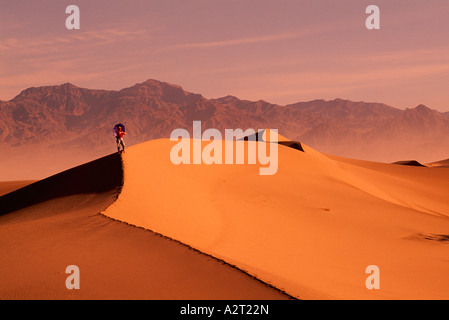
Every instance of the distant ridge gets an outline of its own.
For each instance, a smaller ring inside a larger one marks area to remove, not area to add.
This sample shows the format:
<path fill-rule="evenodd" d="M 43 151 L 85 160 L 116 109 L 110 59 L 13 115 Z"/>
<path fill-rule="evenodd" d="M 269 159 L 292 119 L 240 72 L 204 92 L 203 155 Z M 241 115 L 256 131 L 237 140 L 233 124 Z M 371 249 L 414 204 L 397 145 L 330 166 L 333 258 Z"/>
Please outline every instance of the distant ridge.
<path fill-rule="evenodd" d="M 0 101 L 0 115 L 2 122 L 0 129 L 0 147 L 9 148 L 10 166 L 21 164 L 22 172 L 33 172 L 37 163 L 52 166 L 53 157 L 32 153 L 24 156 L 28 149 L 48 150 L 57 155 L 67 154 L 71 167 L 75 158 L 79 164 L 114 152 L 115 146 L 111 136 L 111 128 L 118 122 L 126 123 L 129 133 L 126 139 L 129 146 L 149 140 L 169 137 L 173 129 L 182 128 L 191 130 L 193 120 L 201 121 L 202 129 L 215 128 L 222 131 L 228 128 L 278 129 L 279 134 L 293 141 L 300 141 L 321 152 L 351 158 L 392 163 L 397 159 L 415 159 L 423 164 L 449 157 L 449 116 L 421 105 L 411 109 L 401 110 L 381 103 L 369 102 L 357 102 L 341 99 L 328 100 L 319 99 L 282 106 L 261 100 L 255 101 L 243 100 L 231 95 L 215 99 L 208 99 L 200 94 L 186 91 L 180 86 L 151 79 L 120 90 L 107 90 L 82 88 L 70 83 L 52 86 L 33 87 L 26 89 L 9 101 Z M 65 159 L 58 159 L 58 164 L 64 163 Z M 23 159 L 31 156 L 36 159 Z"/>

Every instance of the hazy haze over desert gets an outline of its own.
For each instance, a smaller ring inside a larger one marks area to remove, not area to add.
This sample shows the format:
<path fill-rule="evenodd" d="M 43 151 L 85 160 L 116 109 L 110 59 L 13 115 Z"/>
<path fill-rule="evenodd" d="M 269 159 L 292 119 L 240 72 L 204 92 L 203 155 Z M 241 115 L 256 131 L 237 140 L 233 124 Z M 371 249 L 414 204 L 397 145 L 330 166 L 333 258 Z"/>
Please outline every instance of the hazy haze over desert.
<path fill-rule="evenodd" d="M 111 129 L 117 122 L 125 122 L 129 130 L 127 141 L 128 146 L 152 139 L 169 137 L 171 132 L 178 128 L 184 128 L 191 131 L 193 121 L 201 121 L 203 129 L 214 128 L 222 131 L 228 128 L 255 129 L 278 128 L 279 133 L 291 139 L 303 142 L 321 152 L 345 157 L 389 163 L 404 160 L 414 160 L 424 163 L 439 161 L 448 157 L 449 141 L 449 118 L 446 114 L 421 105 L 402 110 L 381 103 L 365 102 L 356 102 L 340 99 L 328 101 L 320 99 L 283 106 L 260 100 L 250 101 L 231 96 L 210 100 L 200 94 L 186 91 L 178 85 L 151 79 L 116 91 L 87 89 L 68 83 L 57 85 L 27 88 L 10 101 L 0 101 L 0 113 L 4 124 L 0 131 L 0 142 L 9 155 L 4 161 L 9 167 L 15 169 L 0 172 L 0 180 L 41 179 L 65 169 L 109 154 L 115 146 L 111 136 Z"/>
<path fill-rule="evenodd" d="M 406 0 L 350 1 L 254 0 L 198 1 L 194 0 L 60 1 L 0 0 L 0 147 L 3 155 L 0 170 L 0 300 L 116 300 L 137 299 L 162 301 L 261 301 L 275 318 L 282 299 L 291 307 L 299 300 L 386 300 L 449 299 L 449 97 L 446 89 L 449 79 L 449 4 L 446 0 L 412 1 Z M 193 315 L 200 311 L 211 317 L 214 309 L 196 309 L 194 302 L 191 309 L 167 308 L 175 315 Z"/>

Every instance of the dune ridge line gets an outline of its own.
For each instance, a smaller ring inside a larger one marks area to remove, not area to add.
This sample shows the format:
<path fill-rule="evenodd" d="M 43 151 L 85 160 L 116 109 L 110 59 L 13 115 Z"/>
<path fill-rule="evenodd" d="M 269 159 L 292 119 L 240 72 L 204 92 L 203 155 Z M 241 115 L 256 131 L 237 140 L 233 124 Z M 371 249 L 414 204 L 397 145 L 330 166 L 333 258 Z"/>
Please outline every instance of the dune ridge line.
<path fill-rule="evenodd" d="M 208 257 L 226 265 L 247 275 L 252 279 L 257 281 L 266 286 L 277 291 L 278 292 L 287 296 L 291 299 L 300 300 L 300 298 L 296 297 L 281 289 L 271 284 L 260 279 L 253 275 L 249 272 L 230 263 L 224 260 L 202 251 L 198 249 L 183 242 L 152 230 L 149 228 L 136 225 L 123 220 L 117 219 L 107 215 L 106 213 L 110 207 L 114 205 L 119 199 L 124 186 L 126 180 L 126 176 L 125 163 L 122 156 L 120 156 L 121 161 L 122 165 L 122 181 L 117 191 L 117 195 L 115 201 L 110 204 L 106 209 L 102 210 L 99 214 L 104 217 L 111 220 L 128 225 L 129 226 L 147 231 L 165 239 L 172 241 L 181 245 L 195 252 Z"/>
<path fill-rule="evenodd" d="M 300 299 L 313 299 L 319 296 L 347 299 L 409 298 L 426 297 L 447 297 L 449 283 L 444 279 L 436 281 L 445 263 L 446 247 L 433 245 L 428 241 L 410 241 L 409 236 L 413 234 L 448 234 L 449 226 L 447 216 L 449 205 L 445 200 L 447 196 L 449 172 L 435 169 L 341 159 L 325 155 L 302 143 L 303 151 L 283 145 L 279 145 L 279 170 L 275 175 L 261 177 L 257 172 L 257 166 L 246 164 L 237 165 L 173 164 L 168 156 L 174 143 L 168 139 L 157 139 L 130 147 L 123 156 L 124 172 L 124 184 L 118 199 L 102 213 L 107 216 L 157 233 L 224 261 Z M 380 266 L 387 289 L 375 294 L 365 288 L 365 268 L 375 262 Z M 417 282 L 415 290 L 411 290 L 408 282 L 418 272 L 424 276 Z M 432 258 L 436 264 L 426 263 Z M 415 262 L 410 265 L 409 256 Z"/>

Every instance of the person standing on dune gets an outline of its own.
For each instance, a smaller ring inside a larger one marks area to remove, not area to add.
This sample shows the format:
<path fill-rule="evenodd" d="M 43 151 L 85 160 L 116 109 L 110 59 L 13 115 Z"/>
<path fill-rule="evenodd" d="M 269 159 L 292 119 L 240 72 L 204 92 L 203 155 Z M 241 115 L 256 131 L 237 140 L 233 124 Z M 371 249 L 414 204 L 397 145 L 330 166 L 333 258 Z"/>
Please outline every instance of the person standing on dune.
<path fill-rule="evenodd" d="M 113 131 L 116 138 L 117 148 L 118 152 L 121 153 L 125 151 L 125 145 L 123 137 L 126 134 L 124 125 L 120 124 L 118 124 L 114 127 Z"/>

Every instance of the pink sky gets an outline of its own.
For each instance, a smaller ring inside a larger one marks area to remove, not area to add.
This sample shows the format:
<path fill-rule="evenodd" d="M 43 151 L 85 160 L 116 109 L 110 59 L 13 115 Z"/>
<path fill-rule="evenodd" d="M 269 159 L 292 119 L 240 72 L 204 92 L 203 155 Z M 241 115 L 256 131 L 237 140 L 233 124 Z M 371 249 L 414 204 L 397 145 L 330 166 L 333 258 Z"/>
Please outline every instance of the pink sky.
<path fill-rule="evenodd" d="M 416 1 L 408 0 L 350 0 L 130 0 L 126 1 L 108 0 L 38 0 L 0 0 L 0 100 L 10 100 L 26 87 L 58 84 L 70 82 L 78 86 L 96 89 L 120 89 L 152 78 L 182 86 L 185 90 L 201 94 L 208 98 L 234 95 L 243 99 L 255 100 L 262 99 L 273 103 L 286 104 L 317 99 L 342 99 L 382 102 L 398 108 L 414 107 L 420 103 L 441 111 L 449 111 L 449 2 L 445 0 Z M 365 27 L 365 8 L 371 4 L 379 5 L 381 12 L 381 30 L 368 31 Z M 79 5 L 81 13 L 81 30 L 67 30 L 65 26 L 65 7 L 71 4 Z"/>

